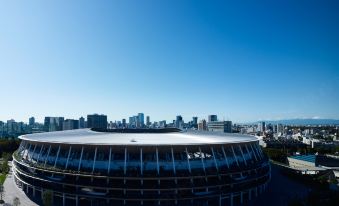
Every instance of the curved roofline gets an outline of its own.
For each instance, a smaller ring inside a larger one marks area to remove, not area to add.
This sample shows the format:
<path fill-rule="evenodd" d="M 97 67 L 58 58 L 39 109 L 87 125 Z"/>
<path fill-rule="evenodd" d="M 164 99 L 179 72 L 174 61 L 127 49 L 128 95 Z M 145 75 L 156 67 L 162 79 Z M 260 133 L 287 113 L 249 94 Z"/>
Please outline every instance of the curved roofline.
<path fill-rule="evenodd" d="M 231 133 L 204 132 L 202 131 L 182 131 L 180 130 L 168 132 L 144 132 L 127 132 L 129 133 L 121 132 L 115 132 L 117 131 L 109 132 L 104 131 L 102 132 L 94 131 L 91 129 L 79 129 L 77 130 L 71 130 L 54 132 L 38 133 L 19 136 L 19 139 L 32 142 L 47 143 L 53 144 L 86 145 L 118 146 L 182 146 L 213 145 L 246 143 L 259 141 L 256 137 L 248 135 L 243 135 Z"/>
<path fill-rule="evenodd" d="M 158 134 L 165 133 L 180 132 L 183 130 L 176 128 L 137 128 L 133 129 L 129 128 L 119 129 L 105 129 L 91 128 L 90 130 L 97 132 L 115 133 L 160 133 Z"/>

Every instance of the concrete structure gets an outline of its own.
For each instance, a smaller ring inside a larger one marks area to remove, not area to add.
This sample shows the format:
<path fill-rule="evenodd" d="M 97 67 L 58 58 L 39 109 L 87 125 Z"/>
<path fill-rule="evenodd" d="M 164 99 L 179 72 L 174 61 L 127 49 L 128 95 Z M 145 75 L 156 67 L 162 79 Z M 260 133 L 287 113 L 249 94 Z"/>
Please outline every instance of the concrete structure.
<path fill-rule="evenodd" d="M 231 133 L 232 133 L 232 121 L 212 121 L 207 123 L 208 131 L 218 132 Z"/>
<path fill-rule="evenodd" d="M 36 198 L 41 197 L 42 191 L 49 189 L 53 191 L 54 205 L 216 205 L 237 205 L 251 200 L 265 189 L 270 178 L 270 167 L 267 157 L 263 154 L 255 137 L 236 134 L 224 134 L 194 131 L 184 132 L 174 128 L 169 129 L 121 129 L 101 131 L 86 129 L 19 136 L 22 141 L 20 147 L 14 154 L 13 174 L 17 185 L 28 194 Z"/>
<path fill-rule="evenodd" d="M 217 116 L 218 115 L 208 115 L 208 122 L 211 122 L 218 121 Z"/>
<path fill-rule="evenodd" d="M 79 129 L 79 120 L 67 119 L 66 119 L 63 124 L 63 130 L 68 130 Z"/>
<path fill-rule="evenodd" d="M 45 117 L 44 122 L 44 131 L 49 132 L 57 131 L 61 131 L 63 128 L 64 117 Z"/>
<path fill-rule="evenodd" d="M 92 115 L 87 115 L 87 126 L 88 128 L 103 129 L 107 129 L 107 117 L 106 115 L 102 115 L 94 114 Z"/>
<path fill-rule="evenodd" d="M 295 156 L 287 157 L 290 168 L 294 169 L 302 174 L 317 174 L 321 172 L 328 171 L 333 171 L 336 176 L 336 178 L 338 178 L 337 173 L 339 170 L 339 158 L 335 158 L 327 156 L 319 155 L 297 155 Z"/>
<path fill-rule="evenodd" d="M 205 121 L 204 119 L 200 121 L 198 125 L 198 130 L 201 131 L 207 131 L 207 126 L 206 119 Z"/>
<path fill-rule="evenodd" d="M 179 116 L 176 116 L 175 125 L 175 127 L 180 129 L 181 128 L 183 127 L 183 119 L 181 115 L 177 115 Z"/>
<path fill-rule="evenodd" d="M 265 122 L 262 122 L 258 123 L 258 130 L 260 133 L 264 133 L 266 129 L 266 125 Z"/>
<path fill-rule="evenodd" d="M 150 118 L 150 116 L 146 116 L 146 125 L 149 126 L 151 125 Z"/>
<path fill-rule="evenodd" d="M 34 126 L 35 122 L 35 118 L 34 117 L 30 117 L 29 120 L 29 126 Z"/>
<path fill-rule="evenodd" d="M 86 128 L 85 122 L 85 118 L 84 117 L 80 117 L 79 120 L 79 128 L 81 129 Z"/>
<path fill-rule="evenodd" d="M 326 169 L 319 167 L 316 164 L 316 155 L 299 155 L 295 156 L 287 157 L 289 166 L 293 169 L 300 171 L 300 173 L 305 174 L 317 174 L 321 171 L 325 171 Z"/>
<path fill-rule="evenodd" d="M 3 199 L 5 202 L 4 206 L 6 205 L 6 203 L 11 205 L 12 202 L 15 197 L 18 197 L 22 206 L 38 206 L 38 203 L 33 202 L 25 193 L 27 191 L 22 190 L 22 188 L 17 187 L 16 183 L 15 185 L 14 176 L 12 170 L 12 162 L 9 162 L 10 170 L 8 175 L 7 176 L 3 186 L 5 191 L 4 194 L 5 194 Z"/>
<path fill-rule="evenodd" d="M 143 128 L 145 124 L 144 123 L 144 114 L 142 113 L 138 113 L 138 122 L 137 120 L 138 124 L 137 127 L 139 128 Z"/>

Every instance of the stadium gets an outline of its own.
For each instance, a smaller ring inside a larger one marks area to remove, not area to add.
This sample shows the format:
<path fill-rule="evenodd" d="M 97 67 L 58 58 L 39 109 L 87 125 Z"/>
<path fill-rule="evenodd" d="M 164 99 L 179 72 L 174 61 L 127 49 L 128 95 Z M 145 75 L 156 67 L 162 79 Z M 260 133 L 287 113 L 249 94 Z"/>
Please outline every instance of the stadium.
<path fill-rule="evenodd" d="M 20 146 L 13 156 L 13 173 L 16 185 L 24 191 L 30 197 L 39 202 L 47 190 L 51 192 L 53 197 L 53 205 L 241 205 L 249 202 L 265 190 L 270 179 L 270 167 L 267 157 L 263 154 L 256 137 L 244 135 L 195 131 L 184 131 L 173 129 L 130 129 L 102 130 L 84 129 L 25 135 L 19 137 L 22 141 Z"/>

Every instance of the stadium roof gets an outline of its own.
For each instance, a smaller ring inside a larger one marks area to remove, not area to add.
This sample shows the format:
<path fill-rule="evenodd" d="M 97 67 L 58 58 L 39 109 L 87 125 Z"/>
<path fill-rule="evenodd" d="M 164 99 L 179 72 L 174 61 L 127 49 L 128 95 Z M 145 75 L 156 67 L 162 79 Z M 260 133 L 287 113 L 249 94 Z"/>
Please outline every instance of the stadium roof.
<path fill-rule="evenodd" d="M 205 132 L 201 131 L 160 132 L 158 133 L 153 131 L 148 133 L 146 128 L 141 133 L 129 132 L 121 132 L 121 130 L 116 130 L 114 133 L 115 129 L 108 132 L 100 132 L 89 129 L 78 129 L 76 130 L 71 130 L 54 132 L 30 134 L 18 137 L 23 140 L 52 143 L 73 144 L 108 145 L 191 145 L 214 144 L 221 144 L 250 142 L 257 141 L 257 138 L 253 136 L 228 133 Z"/>
<path fill-rule="evenodd" d="M 316 157 L 315 155 L 299 155 L 295 156 L 291 156 L 290 158 L 291 158 L 299 160 L 305 161 L 313 163 L 315 163 Z"/>

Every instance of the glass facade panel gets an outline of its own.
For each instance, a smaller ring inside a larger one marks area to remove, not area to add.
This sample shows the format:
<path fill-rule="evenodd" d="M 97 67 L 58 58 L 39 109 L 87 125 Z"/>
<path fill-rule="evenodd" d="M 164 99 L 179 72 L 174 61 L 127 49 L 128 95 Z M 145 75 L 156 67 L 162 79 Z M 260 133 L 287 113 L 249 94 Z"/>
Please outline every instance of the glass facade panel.
<path fill-rule="evenodd" d="M 95 173 L 106 174 L 107 174 L 109 162 L 110 148 L 110 147 L 106 146 L 108 147 L 98 147 L 97 149 L 97 153 L 95 162 L 94 171 Z"/>
<path fill-rule="evenodd" d="M 143 168 L 143 175 L 146 176 L 153 176 L 157 175 L 158 168 L 156 152 L 156 148 L 154 147 L 149 147 L 147 148 L 143 148 L 143 152 L 142 156 L 143 162 L 142 160 Z"/>
<path fill-rule="evenodd" d="M 56 159 L 57 154 L 59 147 L 59 145 L 52 145 L 49 153 L 47 157 L 46 165 L 44 166 L 49 167 L 53 167 Z"/>
<path fill-rule="evenodd" d="M 82 158 L 81 160 L 80 171 L 83 172 L 91 173 L 93 168 L 94 161 L 95 149 L 96 148 L 92 147 L 86 146 L 88 147 L 84 147 Z"/>
<path fill-rule="evenodd" d="M 234 153 L 236 157 L 239 164 L 239 166 L 243 167 L 245 166 L 245 162 L 240 149 L 239 145 L 235 146 L 233 146 Z"/>
<path fill-rule="evenodd" d="M 208 146 L 209 147 L 201 147 L 201 153 L 203 160 L 206 172 L 209 174 L 215 174 L 217 171 L 216 163 L 215 158 L 212 151 L 212 147 Z"/>
<path fill-rule="evenodd" d="M 236 159 L 232 150 L 232 146 L 224 146 L 224 149 L 225 153 L 229 166 L 231 169 L 235 169 L 237 166 L 237 159 Z"/>
<path fill-rule="evenodd" d="M 187 149 L 188 153 L 189 165 L 190 163 L 191 171 L 192 175 L 205 175 L 204 172 L 204 167 L 202 157 L 203 156 L 202 152 L 201 152 L 199 147 L 192 146 Z"/>
<path fill-rule="evenodd" d="M 76 171 L 78 171 L 79 164 L 81 155 L 82 147 L 78 147 L 72 146 L 71 152 L 69 156 L 68 163 L 67 167 L 65 167 L 69 170 Z"/>
<path fill-rule="evenodd" d="M 32 159 L 33 154 L 35 147 L 36 149 L 36 144 L 31 144 L 28 151 L 26 159 L 28 160 L 26 161 L 31 161 Z"/>
<path fill-rule="evenodd" d="M 63 145 L 65 146 L 61 146 L 58 158 L 56 163 L 56 167 L 60 169 L 65 169 L 66 164 L 70 149 L 70 146 Z"/>
<path fill-rule="evenodd" d="M 187 176 L 189 173 L 189 168 L 190 166 L 188 164 L 188 156 L 184 147 L 180 147 L 178 148 L 173 148 L 173 152 L 175 163 L 176 174 L 179 176 Z"/>
<path fill-rule="evenodd" d="M 167 175 L 173 176 L 174 171 L 173 164 L 171 149 L 172 148 L 167 147 L 163 148 L 159 148 L 158 146 L 158 154 L 159 170 L 159 174 L 162 176 L 169 176 Z"/>
<path fill-rule="evenodd" d="M 32 161 L 33 163 L 37 163 L 37 160 L 39 156 L 42 146 L 43 145 L 37 145 L 37 148 L 36 146 L 35 151 L 32 156 Z"/>
<path fill-rule="evenodd" d="M 220 171 L 226 171 L 228 168 L 227 164 L 222 148 L 222 146 L 214 146 L 212 147 L 214 152 L 216 162 Z"/>
<path fill-rule="evenodd" d="M 141 148 L 130 148 L 130 146 L 127 150 L 126 165 L 126 174 L 129 176 L 140 176 L 141 174 L 141 150 L 142 152 Z"/>
<path fill-rule="evenodd" d="M 40 155 L 38 159 L 38 163 L 39 163 L 43 165 L 44 165 L 45 161 L 47 157 L 48 152 L 50 147 L 49 145 L 43 145 L 42 148 L 42 152 L 41 150 Z"/>
<path fill-rule="evenodd" d="M 110 168 L 110 175 L 119 176 L 123 176 L 124 174 L 125 156 L 125 147 L 112 147 L 111 157 Z"/>

